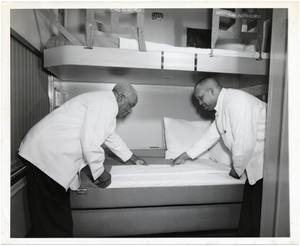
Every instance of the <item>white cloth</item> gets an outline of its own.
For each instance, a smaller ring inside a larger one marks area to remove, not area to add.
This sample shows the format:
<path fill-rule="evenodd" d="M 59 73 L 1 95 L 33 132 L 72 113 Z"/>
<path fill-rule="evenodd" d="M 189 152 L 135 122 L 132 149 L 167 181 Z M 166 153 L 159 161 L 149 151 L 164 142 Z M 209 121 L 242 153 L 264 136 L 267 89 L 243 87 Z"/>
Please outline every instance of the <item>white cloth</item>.
<path fill-rule="evenodd" d="M 202 48 L 186 47 L 176 47 L 171 45 L 160 43 L 148 42 L 146 41 L 145 43 L 147 51 L 157 51 L 186 53 L 190 53 L 210 56 L 211 52 L 211 49 Z M 232 50 L 226 49 L 220 49 L 216 47 L 214 50 L 214 56 L 221 56 L 240 57 L 257 58 L 259 54 L 258 52 L 254 51 L 241 51 L 237 49 L 240 48 L 241 44 L 229 44 L 229 45 Z M 130 39 L 122 37 L 119 37 L 119 48 L 122 49 L 133 49 L 137 50 L 139 49 L 138 42 L 136 39 Z M 263 53 L 261 54 L 263 59 L 269 59 L 269 53 Z"/>
<path fill-rule="evenodd" d="M 37 167 L 67 190 L 69 187 L 73 190 L 79 189 L 80 183 L 79 172 L 85 165 L 89 165 L 94 179 L 97 179 L 104 171 L 103 163 L 105 158 L 104 151 L 100 146 L 104 143 L 118 156 L 125 162 L 131 157 L 132 153 L 120 137 L 114 132 L 116 125 L 116 116 L 118 112 L 118 106 L 114 95 L 112 91 L 98 91 L 80 95 L 68 101 L 45 117 L 30 130 L 25 137 L 22 142 L 19 149 L 19 155 L 26 159 Z"/>
<path fill-rule="evenodd" d="M 212 160 L 200 159 L 196 159 L 192 161 L 188 160 L 184 165 L 177 165 L 171 168 L 170 164 L 152 164 L 150 160 L 146 160 L 149 165 L 148 166 L 138 165 L 117 165 L 112 167 L 110 172 L 112 176 L 112 184 L 107 188 L 118 188 L 141 187 L 163 187 L 186 186 L 218 185 L 237 184 L 245 184 L 245 174 L 239 179 L 234 179 L 228 175 L 230 168 L 228 165 L 221 163 L 216 163 Z"/>
<path fill-rule="evenodd" d="M 232 152 L 233 164 L 236 173 L 240 176 L 246 171 L 249 182 L 252 186 L 257 181 L 263 177 L 264 150 L 265 146 L 266 111 L 267 105 L 255 97 L 243 91 L 232 89 L 223 89 L 221 91 L 215 108 L 216 112 L 216 117 L 203 137 L 198 141 L 186 152 L 190 158 L 194 158 L 205 151 L 222 137 L 223 140 L 227 148 Z"/>

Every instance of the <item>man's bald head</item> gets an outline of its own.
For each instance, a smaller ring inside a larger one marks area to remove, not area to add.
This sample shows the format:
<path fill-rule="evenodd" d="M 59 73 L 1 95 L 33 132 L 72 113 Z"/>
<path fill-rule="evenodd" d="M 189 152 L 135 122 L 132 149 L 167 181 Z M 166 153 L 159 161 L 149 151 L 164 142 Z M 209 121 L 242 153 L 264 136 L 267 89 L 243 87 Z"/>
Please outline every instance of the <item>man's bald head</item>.
<path fill-rule="evenodd" d="M 212 88 L 216 90 L 221 90 L 222 88 L 222 87 L 216 79 L 212 77 L 206 77 L 202 79 L 195 85 L 194 89 L 194 93 L 195 92 L 200 89 L 203 90 L 209 90 L 207 89 Z"/>
<path fill-rule="evenodd" d="M 194 94 L 197 99 L 198 99 L 199 103 L 205 110 L 212 111 L 216 105 L 218 97 L 222 88 L 222 87 L 216 79 L 212 77 L 206 77 L 202 79 L 195 85 L 194 90 Z"/>

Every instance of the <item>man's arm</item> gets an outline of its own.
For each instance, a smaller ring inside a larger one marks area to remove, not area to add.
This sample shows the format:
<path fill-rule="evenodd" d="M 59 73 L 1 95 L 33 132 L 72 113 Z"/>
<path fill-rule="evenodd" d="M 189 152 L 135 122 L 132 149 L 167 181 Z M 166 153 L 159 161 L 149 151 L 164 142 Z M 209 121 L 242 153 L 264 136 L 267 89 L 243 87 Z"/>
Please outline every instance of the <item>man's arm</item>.
<path fill-rule="evenodd" d="M 215 121 L 213 121 L 211 125 L 208 128 L 205 134 L 185 152 L 183 153 L 179 156 L 172 162 L 171 166 L 179 165 L 180 164 L 184 164 L 187 159 L 193 159 L 195 158 L 206 151 L 212 146 L 220 139 L 220 135 L 217 129 Z"/>
<path fill-rule="evenodd" d="M 190 158 L 185 151 L 184 153 L 183 153 L 175 159 L 172 161 L 171 166 L 180 165 L 180 164 L 184 164 L 187 159 L 191 159 Z"/>
<path fill-rule="evenodd" d="M 94 183 L 95 184 L 100 188 L 107 188 L 111 183 L 111 174 L 104 170 L 104 172 L 100 175 L 99 179 L 98 177 Z M 138 165 L 148 165 L 144 160 L 139 158 L 133 154 L 129 160 L 133 162 Z"/>
<path fill-rule="evenodd" d="M 91 170 L 92 175 L 94 180 L 98 179 L 104 171 L 103 163 L 105 158 L 105 154 L 103 149 L 101 146 L 109 134 L 112 130 L 112 124 L 115 120 L 113 109 L 110 105 L 101 105 L 98 103 L 93 103 L 87 108 L 81 131 L 81 143 L 83 155 L 85 158 Z"/>
<path fill-rule="evenodd" d="M 236 175 L 233 176 L 241 177 L 245 170 L 252 156 L 255 147 L 257 142 L 257 122 L 259 115 L 259 111 L 255 110 L 246 100 L 241 100 L 244 98 L 240 98 L 239 103 L 234 99 L 228 106 L 228 114 L 230 118 L 230 123 L 232 131 L 234 141 L 232 147 L 233 168 Z M 230 175 L 233 174 L 233 170 Z"/>
<path fill-rule="evenodd" d="M 206 151 L 216 143 L 219 141 L 220 137 L 220 135 L 217 128 L 216 123 L 217 122 L 213 121 L 203 136 L 186 151 L 187 155 L 192 159 L 196 158 L 198 156 Z"/>
<path fill-rule="evenodd" d="M 229 175 L 234 178 L 239 179 L 240 179 L 239 175 L 237 174 L 234 168 L 235 167 L 232 167 L 230 172 Z"/>
<path fill-rule="evenodd" d="M 113 133 L 109 135 L 105 142 L 106 146 L 110 149 L 120 158 L 125 162 L 129 160 L 133 162 L 138 165 L 147 165 L 147 163 L 142 159 L 141 159 L 133 154 L 129 149 L 125 143 L 117 133 L 113 132 Z"/>
<path fill-rule="evenodd" d="M 111 183 L 111 174 L 109 173 L 105 170 L 104 171 L 100 176 L 99 179 L 98 177 L 94 183 L 95 184 L 100 188 L 104 188 L 108 187 Z"/>
<path fill-rule="evenodd" d="M 146 161 L 138 157 L 133 154 L 132 155 L 129 160 L 133 162 L 137 165 L 148 165 Z"/>

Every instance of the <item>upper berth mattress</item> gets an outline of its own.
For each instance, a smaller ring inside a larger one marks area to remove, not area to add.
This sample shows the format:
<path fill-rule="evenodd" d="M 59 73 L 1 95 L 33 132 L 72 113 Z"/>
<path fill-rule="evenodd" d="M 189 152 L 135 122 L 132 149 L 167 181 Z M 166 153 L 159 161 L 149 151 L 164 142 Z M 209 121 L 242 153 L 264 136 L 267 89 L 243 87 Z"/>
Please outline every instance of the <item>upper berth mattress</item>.
<path fill-rule="evenodd" d="M 259 54 L 256 50 L 252 49 L 245 49 L 246 46 L 239 43 L 230 43 L 229 39 L 229 43 L 220 47 L 216 46 L 214 50 L 214 56 L 221 56 L 240 57 L 253 58 L 257 58 Z M 211 50 L 212 49 L 206 48 L 182 47 L 178 47 L 162 43 L 149 42 L 145 42 L 147 50 L 152 51 L 162 51 L 166 52 L 185 53 L 199 54 L 206 55 L 210 56 Z M 119 49 L 129 49 L 138 50 L 138 44 L 137 40 L 119 37 Z M 270 54 L 263 52 L 261 57 L 264 59 L 268 59 Z"/>
<path fill-rule="evenodd" d="M 105 162 L 105 169 L 112 174 L 112 183 L 108 188 L 104 189 L 98 188 L 93 182 L 89 167 L 85 167 L 81 173 L 81 184 L 80 189 L 76 192 L 71 192 L 71 203 L 72 209 L 92 209 L 98 208 L 156 206 L 167 205 L 200 204 L 241 202 L 242 198 L 243 186 L 245 179 L 244 175 L 241 179 L 235 179 L 229 176 L 230 167 L 221 163 L 216 163 L 210 160 L 205 160 L 199 159 L 193 162 L 188 162 L 183 165 L 179 165 L 174 167 L 170 166 L 171 161 L 160 158 L 144 158 L 150 166 L 140 166 L 127 163 L 123 164 L 119 161 L 113 158 L 107 158 Z"/>
<path fill-rule="evenodd" d="M 95 35 L 93 45 L 95 47 L 118 48 L 128 50 L 138 50 L 138 43 L 136 39 L 132 39 L 121 37 L 112 36 L 107 34 L 97 34 L 98 36 Z M 200 54 L 210 56 L 211 50 L 206 48 L 182 47 L 178 47 L 162 43 L 149 42 L 145 42 L 147 52 L 148 51 L 161 51 L 174 53 L 193 54 Z M 226 46 L 222 45 L 222 48 L 215 47 L 214 52 L 214 56 L 244 57 L 247 58 L 258 58 L 258 52 L 254 50 L 244 50 L 240 44 L 230 43 Z M 46 48 L 50 48 L 68 45 L 72 45 L 65 37 L 61 36 L 54 36 L 48 40 L 46 44 Z M 73 34 L 76 39 L 84 46 L 86 46 L 85 35 L 81 34 Z M 269 54 L 262 52 L 262 59 L 269 59 Z"/>

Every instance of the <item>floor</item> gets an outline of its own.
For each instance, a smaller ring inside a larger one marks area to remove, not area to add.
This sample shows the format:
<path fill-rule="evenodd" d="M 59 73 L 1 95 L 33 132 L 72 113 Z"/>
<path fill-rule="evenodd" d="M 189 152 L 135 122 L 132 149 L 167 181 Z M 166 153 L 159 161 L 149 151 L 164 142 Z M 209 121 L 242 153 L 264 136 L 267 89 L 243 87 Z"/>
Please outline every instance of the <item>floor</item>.
<path fill-rule="evenodd" d="M 219 230 L 207 231 L 189 232 L 171 233 L 153 234 L 132 236 L 128 236 L 112 237 L 113 238 L 196 238 L 205 237 L 209 238 L 214 237 L 220 237 L 224 238 L 229 237 L 237 237 L 237 229 L 230 229 L 228 230 Z M 26 238 L 31 238 L 32 236 L 31 231 L 29 231 L 25 237 Z"/>
<path fill-rule="evenodd" d="M 232 229 L 230 230 L 222 230 L 206 231 L 194 232 L 174 233 L 154 234 L 148 235 L 128 236 L 128 238 L 152 238 L 175 237 L 194 237 L 192 238 L 199 237 L 237 237 L 237 231 L 236 229 Z"/>

